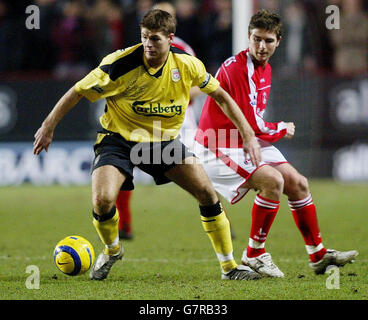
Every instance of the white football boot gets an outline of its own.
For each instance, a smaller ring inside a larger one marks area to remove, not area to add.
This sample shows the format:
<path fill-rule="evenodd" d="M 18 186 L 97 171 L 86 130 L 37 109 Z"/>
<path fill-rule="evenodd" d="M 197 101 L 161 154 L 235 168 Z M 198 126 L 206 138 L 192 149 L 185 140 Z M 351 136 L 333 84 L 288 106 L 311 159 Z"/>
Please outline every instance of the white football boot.
<path fill-rule="evenodd" d="M 316 274 L 324 274 L 328 266 L 333 265 L 340 267 L 344 266 L 347 263 L 353 263 L 355 258 L 358 254 L 359 253 L 355 250 L 348 251 L 342 252 L 335 250 L 331 249 L 327 249 L 327 251 L 321 260 L 318 261 L 314 263 L 310 261 L 309 265 L 313 270 Z"/>
<path fill-rule="evenodd" d="M 263 276 L 268 277 L 276 277 L 283 278 L 284 274 L 273 262 L 270 254 L 268 253 L 260 254 L 262 255 L 252 258 L 247 257 L 247 250 L 244 250 L 242 257 L 242 264 L 251 268 Z"/>
<path fill-rule="evenodd" d="M 89 275 L 91 280 L 101 280 L 105 279 L 108 275 L 113 264 L 119 260 L 121 260 L 124 254 L 124 249 L 121 243 L 120 244 L 120 250 L 117 254 L 113 255 L 109 255 L 104 253 L 104 251 L 100 253 L 96 261 L 96 262 L 92 268 Z"/>

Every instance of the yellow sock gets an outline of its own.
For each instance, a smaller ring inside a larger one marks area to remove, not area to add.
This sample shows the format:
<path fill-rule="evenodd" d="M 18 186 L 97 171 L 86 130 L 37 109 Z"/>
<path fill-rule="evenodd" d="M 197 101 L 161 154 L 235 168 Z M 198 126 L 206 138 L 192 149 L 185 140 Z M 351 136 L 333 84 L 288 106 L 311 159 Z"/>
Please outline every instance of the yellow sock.
<path fill-rule="evenodd" d="M 231 236 L 230 225 L 229 220 L 228 220 L 224 211 L 221 212 L 221 213 L 215 216 L 209 217 L 204 217 L 202 214 L 201 218 L 203 227 L 210 239 L 219 261 L 222 269 L 224 273 L 226 273 L 237 267 L 237 264 L 233 257 L 233 248 Z"/>
<path fill-rule="evenodd" d="M 120 245 L 118 232 L 119 214 L 115 207 L 110 213 L 105 216 L 107 217 L 101 216 L 103 218 L 97 217 L 101 219 L 96 219 L 96 214 L 94 214 L 93 224 L 101 240 L 105 245 L 104 253 L 112 255 L 118 253 L 120 250 Z"/>

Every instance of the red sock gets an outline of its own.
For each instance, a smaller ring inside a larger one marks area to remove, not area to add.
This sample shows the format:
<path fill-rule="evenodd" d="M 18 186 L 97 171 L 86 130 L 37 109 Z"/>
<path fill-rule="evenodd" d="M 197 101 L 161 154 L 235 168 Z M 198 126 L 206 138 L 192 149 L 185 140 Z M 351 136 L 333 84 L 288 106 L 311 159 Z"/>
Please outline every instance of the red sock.
<path fill-rule="evenodd" d="M 313 201 L 311 194 L 304 199 L 295 201 L 289 201 L 289 206 L 292 212 L 293 217 L 295 222 L 303 237 L 306 247 L 307 252 L 312 262 L 316 262 L 320 260 L 324 255 L 326 253 L 326 249 L 323 247 L 322 240 L 318 223 L 315 204 L 314 206 Z"/>
<path fill-rule="evenodd" d="M 116 201 L 116 206 L 118 210 L 120 219 L 119 220 L 119 230 L 123 230 L 127 232 L 127 233 L 131 232 L 131 215 L 130 204 L 130 200 L 132 193 L 132 191 L 130 191 L 120 190 L 119 194 Z"/>
<path fill-rule="evenodd" d="M 255 199 L 252 211 L 252 222 L 250 235 L 249 242 L 247 249 L 247 256 L 250 258 L 256 257 L 264 253 L 265 253 L 264 245 L 269 231 L 272 224 L 279 208 L 280 201 L 269 200 L 257 195 Z"/>

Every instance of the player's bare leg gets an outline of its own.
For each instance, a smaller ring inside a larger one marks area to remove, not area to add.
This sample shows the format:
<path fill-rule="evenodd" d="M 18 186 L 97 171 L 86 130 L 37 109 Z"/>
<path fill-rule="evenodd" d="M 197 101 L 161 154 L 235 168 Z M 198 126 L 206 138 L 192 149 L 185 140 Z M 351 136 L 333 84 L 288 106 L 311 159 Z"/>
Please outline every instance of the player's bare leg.
<path fill-rule="evenodd" d="M 183 164 L 177 165 L 173 168 L 169 170 L 165 173 L 166 176 L 185 190 L 192 194 L 198 201 L 201 206 L 213 205 L 219 200 L 217 194 L 212 185 L 206 173 L 200 163 L 198 159 L 194 157 L 189 157 L 183 160 Z"/>
<path fill-rule="evenodd" d="M 320 230 L 318 223 L 316 208 L 313 202 L 312 196 L 309 187 L 307 178 L 300 174 L 293 166 L 286 162 L 275 167 L 282 175 L 285 181 L 284 188 L 284 193 L 288 196 L 290 208 L 295 222 L 303 237 L 310 261 L 309 265 L 314 270 L 316 274 L 323 274 L 329 265 L 333 265 L 342 266 L 349 262 L 352 262 L 358 254 L 358 252 L 354 250 L 343 252 L 324 248 Z"/>
<path fill-rule="evenodd" d="M 105 247 L 103 251 L 98 257 L 90 273 L 90 278 L 93 280 L 102 280 L 106 278 L 109 273 L 112 266 L 116 261 L 122 259 L 124 252 L 123 245 L 119 242 L 118 229 L 119 215 L 114 205 L 121 186 L 125 180 L 125 176 L 116 168 L 110 165 L 106 165 L 95 169 L 92 174 L 92 192 L 93 214 L 94 218 L 93 223 L 99 236 Z"/>
<path fill-rule="evenodd" d="M 255 172 L 253 174 L 249 179 L 245 185 L 245 187 L 259 191 L 259 195 L 265 198 L 276 201 L 280 201 L 282 194 L 284 186 L 284 182 L 283 177 L 279 172 L 269 165 L 266 165 L 261 167 Z"/>
<path fill-rule="evenodd" d="M 177 165 L 166 172 L 166 176 L 174 182 L 193 195 L 199 201 L 201 215 L 202 225 L 210 239 L 217 256 L 220 263 L 222 274 L 222 279 L 237 280 L 252 280 L 259 279 L 260 275 L 249 268 L 236 263 L 233 257 L 233 249 L 229 222 L 212 185 L 207 175 L 197 159 L 193 157 L 189 157 L 184 160 L 182 164 Z"/>
<path fill-rule="evenodd" d="M 289 199 L 295 200 L 302 199 L 306 197 L 310 194 L 309 186 L 307 178 L 300 174 L 291 164 L 287 163 L 283 163 L 274 167 L 277 171 L 281 173 L 284 181 L 284 188 L 283 193 L 288 196 Z"/>
<path fill-rule="evenodd" d="M 110 165 L 105 165 L 94 170 L 92 174 L 92 202 L 94 211 L 99 215 L 103 215 L 110 211 L 114 206 L 115 202 L 121 186 L 125 180 L 125 176 L 115 167 Z"/>

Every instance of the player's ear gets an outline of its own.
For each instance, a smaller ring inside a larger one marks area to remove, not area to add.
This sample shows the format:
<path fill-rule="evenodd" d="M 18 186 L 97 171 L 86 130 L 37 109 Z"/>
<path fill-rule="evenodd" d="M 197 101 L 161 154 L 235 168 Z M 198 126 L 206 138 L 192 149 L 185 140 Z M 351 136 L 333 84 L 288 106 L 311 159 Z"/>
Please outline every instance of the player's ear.
<path fill-rule="evenodd" d="M 173 42 L 175 34 L 174 36 L 174 33 L 170 33 L 168 36 L 170 40 L 170 43 Z"/>
<path fill-rule="evenodd" d="M 276 45 L 276 47 L 278 47 L 282 39 L 281 35 L 277 40 Z"/>

